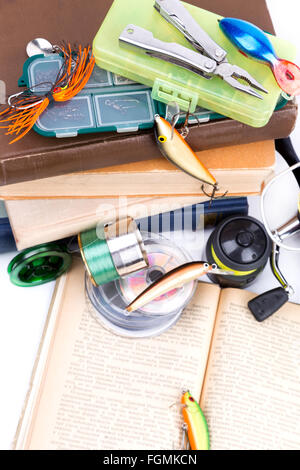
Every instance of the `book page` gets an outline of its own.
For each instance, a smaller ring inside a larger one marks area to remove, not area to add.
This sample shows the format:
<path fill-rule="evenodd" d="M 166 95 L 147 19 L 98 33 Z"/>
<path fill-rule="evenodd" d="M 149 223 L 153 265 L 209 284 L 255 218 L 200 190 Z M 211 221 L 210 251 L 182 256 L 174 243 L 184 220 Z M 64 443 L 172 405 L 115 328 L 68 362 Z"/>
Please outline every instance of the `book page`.
<path fill-rule="evenodd" d="M 222 292 L 205 384 L 201 399 L 201 404 L 208 420 L 211 436 L 212 449 L 261 449 L 287 450 L 300 449 L 300 306 L 293 304 L 287 304 L 278 312 L 261 324 L 256 321 L 247 307 L 247 302 L 255 296 L 249 292 L 232 289 L 227 289 Z"/>
<path fill-rule="evenodd" d="M 16 447 L 28 449 L 157 449 L 179 449 L 182 433 L 180 426 L 181 410 L 179 404 L 182 388 L 189 388 L 195 397 L 199 397 L 206 366 L 219 298 L 220 288 L 214 285 L 200 284 L 193 299 L 175 326 L 161 336 L 147 339 L 131 339 L 117 336 L 104 329 L 95 318 L 93 308 L 86 297 L 84 289 L 84 266 L 79 260 L 74 260 L 74 266 L 67 275 L 63 295 L 60 300 L 60 310 L 43 378 L 30 425 L 22 443 L 18 442 Z"/>

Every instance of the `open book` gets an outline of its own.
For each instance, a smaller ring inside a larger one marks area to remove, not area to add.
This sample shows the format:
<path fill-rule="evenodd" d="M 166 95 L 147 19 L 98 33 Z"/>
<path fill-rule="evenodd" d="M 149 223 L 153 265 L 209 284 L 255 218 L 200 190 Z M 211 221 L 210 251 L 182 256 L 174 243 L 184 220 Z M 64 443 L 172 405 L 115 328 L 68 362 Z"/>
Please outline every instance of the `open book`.
<path fill-rule="evenodd" d="M 15 449 L 107 449 L 138 450 L 179 449 L 182 438 L 180 400 L 182 388 L 189 389 L 199 400 L 208 422 L 212 449 L 300 449 L 300 307 L 289 303 L 278 313 L 262 324 L 256 322 L 246 306 L 254 294 L 236 289 L 222 290 L 214 284 L 199 283 L 196 294 L 176 325 L 162 336 L 146 339 L 129 339 L 116 336 L 106 330 L 98 323 L 84 290 L 84 266 L 76 259 L 70 272 L 58 280 L 35 367 L 30 390 L 15 441 Z"/>

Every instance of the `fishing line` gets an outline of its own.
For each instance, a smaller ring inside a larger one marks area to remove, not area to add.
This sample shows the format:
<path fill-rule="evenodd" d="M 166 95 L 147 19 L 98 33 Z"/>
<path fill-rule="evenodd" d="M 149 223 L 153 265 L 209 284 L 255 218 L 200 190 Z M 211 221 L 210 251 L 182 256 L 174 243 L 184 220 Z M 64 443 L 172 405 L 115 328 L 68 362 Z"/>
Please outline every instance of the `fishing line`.
<path fill-rule="evenodd" d="M 104 226 L 97 229 L 95 228 L 89 231 L 82 233 L 78 237 L 78 241 L 81 253 L 87 270 L 92 281 L 96 286 L 106 282 L 110 282 L 119 277 L 106 241 L 104 231 Z"/>
<path fill-rule="evenodd" d="M 98 286 L 115 280 L 147 267 L 148 261 L 141 234 L 135 222 L 130 216 L 112 223 L 99 225 L 93 229 L 83 232 L 78 235 L 78 242 L 82 257 L 93 285 Z"/>
<path fill-rule="evenodd" d="M 184 308 L 193 296 L 197 285 L 196 281 L 192 281 L 180 288 L 174 289 L 163 295 L 141 308 L 129 314 L 126 309 L 129 303 L 133 300 L 151 284 L 153 280 L 189 260 L 188 255 L 181 249 L 162 236 L 142 232 L 143 241 L 149 264 L 147 268 L 96 287 L 89 275 L 86 275 L 86 291 L 93 307 L 93 316 L 103 327 L 120 336 L 133 337 L 149 337 L 159 335 L 175 324 L 180 317 Z"/>

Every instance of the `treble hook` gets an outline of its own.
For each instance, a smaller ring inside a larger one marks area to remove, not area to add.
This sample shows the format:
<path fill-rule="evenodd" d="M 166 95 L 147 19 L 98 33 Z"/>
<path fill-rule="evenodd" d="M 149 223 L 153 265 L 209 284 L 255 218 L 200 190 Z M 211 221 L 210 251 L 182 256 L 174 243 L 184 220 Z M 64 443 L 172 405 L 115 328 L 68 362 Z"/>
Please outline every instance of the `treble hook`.
<path fill-rule="evenodd" d="M 186 112 L 185 121 L 182 127 L 182 128 L 179 132 L 183 139 L 186 139 L 189 134 L 189 120 L 190 116 L 194 117 L 196 119 L 198 127 L 202 124 L 201 123 L 197 115 L 193 113 L 190 112 L 190 107 L 191 103 L 190 102 L 188 111 Z M 171 139 L 173 139 L 174 131 L 174 129 L 177 123 L 178 119 L 182 113 L 180 111 L 174 114 L 173 115 L 171 121 L 172 130 Z"/>
<path fill-rule="evenodd" d="M 205 190 L 205 185 L 203 184 L 201 188 L 203 193 L 210 199 L 210 207 L 211 205 L 213 200 L 215 200 L 223 198 L 228 194 L 228 189 L 223 195 L 219 196 L 215 196 L 216 192 L 219 190 L 218 183 L 217 183 L 213 185 L 213 189 L 211 194 L 208 194 Z"/>
<path fill-rule="evenodd" d="M 201 123 L 201 122 L 196 114 L 190 112 L 190 105 L 189 108 L 186 114 L 185 121 L 182 128 L 181 133 L 181 135 L 185 140 L 189 133 L 189 119 L 190 117 L 194 117 L 196 119 L 198 127 L 200 127 Z"/>
<path fill-rule="evenodd" d="M 186 114 L 185 121 L 183 125 L 181 130 L 179 132 L 182 138 L 185 140 L 189 133 L 188 122 L 189 116 L 191 115 L 190 110 L 190 105 L 189 103 L 189 108 Z M 173 139 L 174 131 L 174 129 L 177 123 L 178 119 L 182 113 L 179 111 L 172 116 L 171 123 L 172 131 L 171 135 L 171 139 Z"/>
<path fill-rule="evenodd" d="M 186 114 L 185 121 L 183 125 L 182 129 L 180 133 L 183 138 L 184 138 L 185 140 L 189 133 L 189 128 L 188 126 L 189 122 L 189 118 L 191 114 L 190 111 L 190 102 L 188 110 Z"/>

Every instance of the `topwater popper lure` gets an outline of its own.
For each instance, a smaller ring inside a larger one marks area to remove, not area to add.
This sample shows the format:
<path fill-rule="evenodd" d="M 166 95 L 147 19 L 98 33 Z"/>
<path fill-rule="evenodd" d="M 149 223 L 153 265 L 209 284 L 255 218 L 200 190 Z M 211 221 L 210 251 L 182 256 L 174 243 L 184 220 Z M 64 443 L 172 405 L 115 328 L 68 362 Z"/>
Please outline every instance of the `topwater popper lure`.
<path fill-rule="evenodd" d="M 182 412 L 184 420 L 184 425 L 183 430 L 187 435 L 189 443 L 191 450 L 210 450 L 210 442 L 208 426 L 204 415 L 199 405 L 195 400 L 189 391 L 183 391 L 181 399 L 182 408 Z"/>
<path fill-rule="evenodd" d="M 8 100 L 8 106 L 0 114 L 0 128 L 7 129 L 6 135 L 11 135 L 16 138 L 9 143 L 14 143 L 26 135 L 32 128 L 39 117 L 46 109 L 50 103 L 68 101 L 77 95 L 85 86 L 90 78 L 94 67 L 95 61 L 90 47 L 84 48 L 80 45 L 73 49 L 70 44 L 63 46 L 51 46 L 52 50 L 46 52 L 55 53 L 60 53 L 63 58 L 63 64 L 58 74 L 54 83 L 49 84 L 50 90 L 46 93 L 35 92 L 33 88 L 28 88 L 21 92 L 10 96 Z"/>
<path fill-rule="evenodd" d="M 247 55 L 261 61 L 268 63 L 270 65 L 276 80 L 279 86 L 283 91 L 292 96 L 300 94 L 300 68 L 295 64 L 286 60 L 278 58 L 273 46 L 268 37 L 260 28 L 246 21 L 234 18 L 224 18 L 219 22 L 221 30 L 236 47 Z"/>
<path fill-rule="evenodd" d="M 170 161 L 183 171 L 204 183 L 212 186 L 213 190 L 212 195 L 208 195 L 211 199 L 215 199 L 215 194 L 218 189 L 218 184 L 215 178 L 203 164 L 184 139 L 176 129 L 167 121 L 158 115 L 155 115 L 155 134 L 158 146 L 162 154 Z M 202 186 L 203 193 L 205 191 Z"/>

